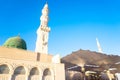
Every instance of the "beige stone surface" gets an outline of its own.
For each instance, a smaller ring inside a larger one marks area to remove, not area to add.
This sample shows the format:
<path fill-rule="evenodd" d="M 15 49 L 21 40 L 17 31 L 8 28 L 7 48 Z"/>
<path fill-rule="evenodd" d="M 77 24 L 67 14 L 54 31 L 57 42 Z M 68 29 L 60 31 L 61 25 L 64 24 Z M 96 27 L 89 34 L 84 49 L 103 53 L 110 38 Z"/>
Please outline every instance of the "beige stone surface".
<path fill-rule="evenodd" d="M 48 63 L 52 63 L 52 57 L 54 56 L 47 54 L 42 54 L 33 52 L 20 49 L 12 48 L 0 47 L 0 58 L 5 58 L 10 59 L 21 60 L 30 61 L 28 60 L 33 61 L 38 61 Z"/>
<path fill-rule="evenodd" d="M 55 64 L 55 80 L 65 80 L 65 75 L 64 64 Z"/>
<path fill-rule="evenodd" d="M 25 80 L 45 80 L 49 78 L 49 80 L 65 80 L 65 75 L 64 64 L 59 63 L 59 64 L 52 63 L 52 59 L 53 57 L 52 55 L 36 53 L 35 52 L 27 51 L 19 49 L 12 48 L 0 47 L 0 70 L 2 72 L 1 70 L 4 70 L 1 66 L 7 66 L 9 70 L 7 74 L 5 73 L 0 74 L 0 80 L 22 80 L 20 79 Z M 38 71 L 38 74 L 35 74 L 34 70 L 32 73 L 34 73 L 34 76 L 32 75 L 31 74 L 32 69 Z M 16 70 L 18 74 L 16 77 Z M 21 71 L 24 71 L 24 73 L 23 75 Z M 40 79 L 37 78 L 39 77 Z M 59 75 L 60 74 L 62 75 Z"/>

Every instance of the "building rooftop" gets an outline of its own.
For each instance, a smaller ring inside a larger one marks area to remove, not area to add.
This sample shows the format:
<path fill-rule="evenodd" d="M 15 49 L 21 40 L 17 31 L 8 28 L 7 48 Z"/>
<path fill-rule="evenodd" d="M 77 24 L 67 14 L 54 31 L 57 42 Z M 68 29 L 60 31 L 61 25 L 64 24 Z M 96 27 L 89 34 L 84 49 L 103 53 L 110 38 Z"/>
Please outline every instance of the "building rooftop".
<path fill-rule="evenodd" d="M 3 45 L 3 46 L 8 47 L 17 48 L 26 50 L 27 48 L 26 42 L 19 36 L 15 36 L 17 37 L 11 37 L 7 39 Z"/>

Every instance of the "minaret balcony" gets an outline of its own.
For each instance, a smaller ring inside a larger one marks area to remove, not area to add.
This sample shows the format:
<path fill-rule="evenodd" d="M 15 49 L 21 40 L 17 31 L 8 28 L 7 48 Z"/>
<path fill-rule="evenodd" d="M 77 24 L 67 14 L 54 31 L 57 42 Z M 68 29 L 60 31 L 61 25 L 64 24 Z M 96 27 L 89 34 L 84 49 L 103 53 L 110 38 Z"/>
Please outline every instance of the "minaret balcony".
<path fill-rule="evenodd" d="M 46 26 L 42 26 L 41 24 L 41 28 L 40 26 L 41 30 L 48 32 L 50 32 L 50 28 Z"/>

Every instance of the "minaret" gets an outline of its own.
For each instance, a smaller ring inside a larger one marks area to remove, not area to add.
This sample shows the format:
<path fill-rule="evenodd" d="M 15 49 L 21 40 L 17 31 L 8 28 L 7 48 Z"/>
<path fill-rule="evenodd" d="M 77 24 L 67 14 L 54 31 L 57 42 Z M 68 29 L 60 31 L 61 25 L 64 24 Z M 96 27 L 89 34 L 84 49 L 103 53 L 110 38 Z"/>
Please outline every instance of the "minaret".
<path fill-rule="evenodd" d="M 99 42 L 97 38 L 96 39 L 98 50 L 98 52 L 103 53 L 102 49 Z"/>
<path fill-rule="evenodd" d="M 39 53 L 43 53 L 48 54 L 48 38 L 50 30 L 50 28 L 48 26 L 48 4 L 46 3 L 43 8 L 42 11 L 42 16 L 40 18 L 41 23 L 37 31 L 37 38 L 36 45 L 35 52 Z"/>

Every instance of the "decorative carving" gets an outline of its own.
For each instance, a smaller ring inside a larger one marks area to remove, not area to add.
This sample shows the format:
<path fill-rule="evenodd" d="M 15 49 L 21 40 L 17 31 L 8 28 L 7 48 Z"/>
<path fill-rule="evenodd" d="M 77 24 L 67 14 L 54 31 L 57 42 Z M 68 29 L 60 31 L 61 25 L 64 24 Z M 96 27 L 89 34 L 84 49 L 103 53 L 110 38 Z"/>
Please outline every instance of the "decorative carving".
<path fill-rule="evenodd" d="M 17 66 L 17 64 L 16 63 L 12 63 L 13 70 L 15 70 Z"/>

